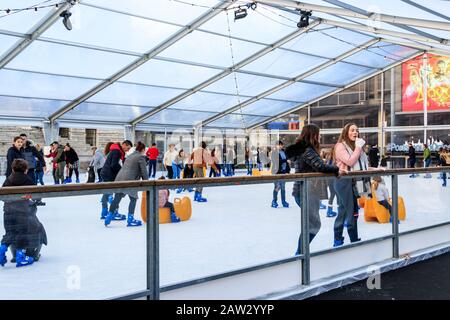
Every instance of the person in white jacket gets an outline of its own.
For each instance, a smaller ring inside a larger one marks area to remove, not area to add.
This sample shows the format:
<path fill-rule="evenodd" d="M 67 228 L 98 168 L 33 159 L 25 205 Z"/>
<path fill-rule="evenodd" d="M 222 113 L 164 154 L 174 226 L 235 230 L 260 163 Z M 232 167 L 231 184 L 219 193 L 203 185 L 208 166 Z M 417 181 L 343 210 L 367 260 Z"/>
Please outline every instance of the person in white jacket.
<path fill-rule="evenodd" d="M 236 154 L 233 147 L 231 145 L 227 147 L 226 160 L 226 166 L 227 170 L 225 175 L 228 176 L 233 176 L 234 174 L 234 161 L 236 157 Z"/>
<path fill-rule="evenodd" d="M 169 150 L 164 154 L 163 162 L 164 166 L 168 173 L 167 176 L 169 179 L 173 179 L 174 177 L 174 173 L 173 169 L 172 164 L 175 160 L 178 154 L 178 153 L 175 148 L 175 146 L 174 144 L 170 144 L 169 146 Z"/>

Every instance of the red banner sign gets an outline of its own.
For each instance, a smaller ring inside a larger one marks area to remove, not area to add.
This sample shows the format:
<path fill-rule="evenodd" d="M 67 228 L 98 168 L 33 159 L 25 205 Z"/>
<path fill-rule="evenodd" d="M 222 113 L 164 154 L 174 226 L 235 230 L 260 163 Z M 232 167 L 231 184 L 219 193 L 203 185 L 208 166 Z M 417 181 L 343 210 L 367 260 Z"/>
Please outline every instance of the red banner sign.
<path fill-rule="evenodd" d="M 450 57 L 427 54 L 426 64 L 424 64 L 424 56 L 420 56 L 405 62 L 402 66 L 402 111 L 406 112 L 413 111 L 423 111 L 424 91 L 424 79 L 427 79 L 428 88 L 427 89 L 427 110 L 450 110 Z"/>

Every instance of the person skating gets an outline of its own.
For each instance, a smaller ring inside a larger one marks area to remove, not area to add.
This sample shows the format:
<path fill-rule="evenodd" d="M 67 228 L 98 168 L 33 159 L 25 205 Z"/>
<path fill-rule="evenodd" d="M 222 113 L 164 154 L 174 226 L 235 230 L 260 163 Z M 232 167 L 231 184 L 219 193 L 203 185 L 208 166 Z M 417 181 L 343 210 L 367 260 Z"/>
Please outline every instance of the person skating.
<path fill-rule="evenodd" d="M 6 252 L 10 247 L 13 257 L 12 262 L 16 262 L 16 267 L 21 267 L 30 265 L 39 260 L 42 244 L 47 245 L 47 236 L 44 228 L 36 216 L 37 208 L 35 201 L 26 199 L 28 200 L 12 200 L 4 201 L 4 222 L 5 234 L 2 239 L 0 249 L 0 265 L 4 266 L 7 261 L 6 256 Z M 20 159 L 15 159 L 12 164 L 12 173 L 4 182 L 3 187 L 32 186 L 35 184 L 27 174 L 28 166 L 27 161 Z"/>
<path fill-rule="evenodd" d="M 409 158 L 408 159 L 408 164 L 409 168 L 415 168 L 416 158 L 416 151 L 412 143 L 410 141 L 409 145 L 408 154 Z M 409 176 L 410 178 L 414 178 L 419 175 L 414 173 Z"/>
<path fill-rule="evenodd" d="M 223 175 L 227 176 L 233 176 L 234 174 L 234 163 L 236 156 L 233 146 L 229 145 L 227 148 L 226 159 L 226 174 Z"/>
<path fill-rule="evenodd" d="M 164 155 L 163 161 L 164 167 L 167 172 L 167 175 L 168 179 L 173 179 L 174 175 L 172 164 L 176 157 L 178 153 L 177 152 L 174 144 L 169 144 L 169 150 L 166 151 Z"/>
<path fill-rule="evenodd" d="M 172 163 L 173 177 L 173 179 L 179 179 L 181 178 L 181 174 L 184 166 L 184 162 L 185 156 L 184 151 L 185 150 L 181 149 L 180 150 L 177 154 Z"/>
<path fill-rule="evenodd" d="M 50 145 L 51 149 L 49 153 L 50 154 L 45 155 L 46 158 L 51 158 L 52 166 L 52 176 L 54 180 L 54 185 L 59 184 L 58 179 L 56 174 L 57 174 L 58 165 L 57 163 L 53 161 L 56 157 L 57 155 L 57 149 L 55 144 L 53 143 Z"/>
<path fill-rule="evenodd" d="M 97 148 L 92 152 L 94 152 L 93 157 L 91 161 L 90 166 L 92 166 L 96 175 L 97 175 L 97 182 L 102 182 L 101 174 L 100 174 L 104 164 L 106 160 L 106 154 L 109 153 L 109 150 L 112 144 L 112 142 L 110 142 L 106 145 L 104 150 Z"/>
<path fill-rule="evenodd" d="M 55 177 L 56 175 L 56 184 L 63 184 L 65 180 L 64 174 L 66 165 L 65 153 L 64 152 L 64 147 L 61 145 L 56 141 L 53 144 L 56 152 L 56 156 L 53 158 L 52 162 L 56 163 L 57 167 Z"/>
<path fill-rule="evenodd" d="M 424 150 L 423 154 L 424 162 L 424 167 L 426 168 L 430 167 L 432 159 L 431 154 L 431 152 L 427 144 L 424 144 Z M 424 177 L 425 178 L 432 178 L 431 174 L 430 173 L 426 173 Z"/>
<path fill-rule="evenodd" d="M 274 149 L 271 154 L 272 169 L 271 173 L 275 175 L 276 174 L 286 174 L 290 172 L 290 168 L 284 148 L 284 144 L 282 141 L 278 141 Z M 278 207 L 277 199 L 278 197 L 278 192 L 281 191 L 281 199 L 283 207 L 288 208 L 290 204 L 286 201 L 285 190 L 285 181 L 278 181 L 274 183 L 273 198 L 271 206 L 274 208 Z"/>
<path fill-rule="evenodd" d="M 210 164 L 217 172 L 217 168 L 215 168 L 215 165 L 207 148 L 206 142 L 202 141 L 200 146 L 194 149 L 191 155 L 191 159 L 193 162 L 193 166 L 194 174 L 196 178 L 200 178 L 204 177 L 204 169 L 206 169 L 207 164 Z M 195 193 L 194 197 L 194 201 L 201 202 L 207 202 L 207 199 L 202 197 L 202 193 L 203 189 L 202 187 L 197 187 Z"/>
<path fill-rule="evenodd" d="M 68 175 L 66 178 L 65 183 L 72 183 L 72 177 L 74 171 L 75 173 L 76 179 L 76 183 L 80 183 L 79 176 L 79 158 L 77 152 L 71 147 L 69 143 L 67 143 L 64 147 L 65 158 L 66 160 L 66 164 L 69 170 Z"/>
<path fill-rule="evenodd" d="M 41 185 L 45 185 L 43 179 L 44 175 L 44 171 L 46 167 L 45 159 L 43 162 L 41 160 L 37 160 L 35 172 L 36 177 L 35 182 L 36 180 L 36 185 L 41 184 Z M 44 158 L 44 156 L 42 147 L 38 144 L 36 144 L 36 148 L 39 153 L 41 154 L 42 158 L 43 160 Z"/>
<path fill-rule="evenodd" d="M 35 146 L 33 145 L 33 141 L 29 140 L 28 139 L 26 134 L 23 133 L 19 136 L 22 138 L 23 142 L 22 151 L 23 157 L 28 163 L 28 175 L 32 181 L 36 184 L 36 175 L 35 170 L 37 161 L 38 161 L 45 166 L 42 167 L 45 172 L 46 168 L 45 160 L 42 153 L 39 153 Z"/>
<path fill-rule="evenodd" d="M 331 165 L 327 165 L 319 155 L 320 143 L 320 130 L 318 126 L 314 124 L 308 124 L 303 127 L 301 134 L 294 145 L 289 146 L 286 150 L 286 157 L 295 162 L 295 173 L 309 173 L 313 172 L 332 173 L 337 176 L 345 174 L 347 170 L 340 170 L 337 166 Z M 308 213 L 309 221 L 309 242 L 311 242 L 320 230 L 321 224 L 319 212 L 319 206 L 321 199 L 327 197 L 326 182 L 323 180 L 310 180 L 308 184 L 308 205 L 309 209 Z M 292 195 L 300 209 L 302 206 L 301 197 L 303 186 L 303 181 L 295 181 Z M 299 235 L 298 244 L 296 255 L 302 254 L 302 234 Z"/>
<path fill-rule="evenodd" d="M 442 147 L 439 150 L 439 157 L 438 166 L 443 167 L 445 167 L 450 166 L 450 163 L 447 163 L 447 154 Z M 446 172 L 442 172 L 442 178 L 443 182 L 442 186 L 445 187 L 447 186 L 447 174 Z"/>
<path fill-rule="evenodd" d="M 337 212 L 333 211 L 333 203 L 336 196 L 336 193 L 334 185 L 334 179 L 327 179 L 327 184 L 329 191 L 328 204 L 327 208 L 326 217 L 330 217 L 329 218 L 337 216 Z M 334 147 L 333 147 L 330 152 L 327 152 L 325 156 L 326 164 L 330 166 L 334 165 L 333 161 Z"/>
<path fill-rule="evenodd" d="M 101 175 L 103 182 L 114 182 L 117 176 L 122 167 L 121 164 L 125 159 L 125 154 L 131 149 L 132 145 L 131 141 L 125 140 L 121 143 L 115 143 L 111 145 L 110 150 L 101 171 Z M 102 205 L 101 219 L 105 219 L 108 214 L 108 204 L 109 198 L 113 195 L 109 194 L 103 194 L 101 201 Z M 125 220 L 127 216 L 115 212 L 113 220 Z"/>
<path fill-rule="evenodd" d="M 148 175 L 145 152 L 146 146 L 141 142 L 137 142 L 136 148 L 134 152 L 127 156 L 123 164 L 114 181 L 121 181 L 144 180 L 148 180 Z M 116 193 L 110 206 L 108 214 L 105 219 L 105 226 L 109 225 L 116 215 L 120 202 L 127 194 L 130 200 L 128 210 L 127 223 L 127 227 L 142 226 L 142 221 L 134 219 L 134 216 L 138 195 L 137 191 L 130 191 L 125 193 Z"/>
<path fill-rule="evenodd" d="M 156 172 L 157 163 L 157 159 L 159 155 L 159 151 L 156 146 L 156 143 L 152 143 L 152 146 L 147 150 L 146 155 L 148 157 L 149 161 L 148 165 L 149 167 L 149 175 L 151 178 L 155 178 Z"/>

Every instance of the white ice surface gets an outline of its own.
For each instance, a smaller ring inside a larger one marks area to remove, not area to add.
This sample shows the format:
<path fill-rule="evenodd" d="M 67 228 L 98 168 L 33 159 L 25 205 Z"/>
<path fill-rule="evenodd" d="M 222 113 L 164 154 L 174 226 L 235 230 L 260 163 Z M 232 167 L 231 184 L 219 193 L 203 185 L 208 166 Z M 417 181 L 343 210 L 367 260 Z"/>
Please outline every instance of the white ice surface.
<path fill-rule="evenodd" d="M 9 262 L 0 270 L 0 299 L 102 299 L 126 294 L 145 289 L 146 279 L 145 227 L 127 228 L 125 221 L 113 222 L 107 229 L 100 219 L 100 195 L 44 199 L 47 205 L 38 209 L 39 218 L 46 228 L 49 244 L 43 247 L 41 260 L 31 266 L 20 268 Z M 205 188 L 204 195 L 208 200 L 207 204 L 193 202 L 193 215 L 191 220 L 182 223 L 160 225 L 160 281 L 162 286 L 242 268 L 293 256 L 296 249 L 300 228 L 300 211 L 291 195 L 292 183 L 288 183 L 286 192 L 290 208 L 270 208 L 273 184 Z M 400 232 L 450 220 L 450 187 L 444 188 L 434 174 L 433 179 L 399 177 L 399 194 L 405 198 L 408 219 L 400 224 Z M 311 245 L 312 252 L 332 247 L 334 218 L 325 218 L 325 210 L 321 210 L 322 228 Z M 391 224 L 365 223 L 362 209 L 359 221 L 359 231 L 361 238 L 365 240 L 389 234 L 392 229 Z M 122 202 L 120 212 L 126 214 L 128 203 L 127 198 Z M 4 232 L 2 219 L 0 219 L 0 232 Z M 51 183 L 50 177 L 45 176 L 46 182 Z M 140 212 L 140 202 L 138 202 L 137 216 Z M 348 244 L 348 236 L 344 230 L 345 240 Z M 192 197 L 193 193 L 181 193 Z M 386 178 L 389 189 L 390 179 Z M 2 213 L 3 202 L 0 207 Z"/>

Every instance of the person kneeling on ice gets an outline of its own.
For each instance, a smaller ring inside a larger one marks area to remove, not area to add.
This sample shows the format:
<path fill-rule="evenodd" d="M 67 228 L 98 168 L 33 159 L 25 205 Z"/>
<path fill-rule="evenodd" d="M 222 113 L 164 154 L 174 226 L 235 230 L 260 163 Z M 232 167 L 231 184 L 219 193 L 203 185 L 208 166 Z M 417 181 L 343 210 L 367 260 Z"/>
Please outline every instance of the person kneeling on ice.
<path fill-rule="evenodd" d="M 158 191 L 159 199 L 159 208 L 169 208 L 170 210 L 170 215 L 172 224 L 173 223 L 180 222 L 180 218 L 176 216 L 173 203 L 169 202 L 169 197 L 170 193 L 168 189 L 162 189 Z M 164 180 L 165 178 L 166 177 L 162 176 L 158 179 Z"/>
<path fill-rule="evenodd" d="M 10 246 L 13 257 L 12 262 L 16 262 L 16 267 L 20 267 L 30 265 L 39 260 L 40 256 L 40 251 L 42 244 L 47 245 L 47 238 L 45 230 L 36 215 L 37 210 L 36 201 L 28 200 L 20 200 L 4 201 L 4 227 L 6 232 L 2 239 L 0 249 L 0 265 L 4 266 L 7 261 L 6 256 L 6 252 Z M 33 186 L 34 182 L 27 176 L 28 170 L 28 165 L 26 161 L 22 159 L 15 159 L 12 164 L 12 173 L 4 182 L 3 187 L 27 186 Z"/>
<path fill-rule="evenodd" d="M 137 142 L 135 151 L 128 156 L 125 160 L 122 167 L 118 173 L 114 181 L 118 181 L 143 180 L 149 180 L 145 152 L 146 146 L 141 141 Z M 142 221 L 134 219 L 134 216 L 138 195 L 137 191 L 129 191 L 125 193 L 116 193 L 110 206 L 108 214 L 105 219 L 105 226 L 108 226 L 114 218 L 119 207 L 121 201 L 127 193 L 130 200 L 128 212 L 127 223 L 127 227 L 142 226 Z"/>
<path fill-rule="evenodd" d="M 389 192 L 382 177 L 377 176 L 373 178 L 373 184 L 376 194 L 377 202 L 388 210 L 390 215 L 390 221 L 392 224 L 392 208 L 389 202 Z"/>

